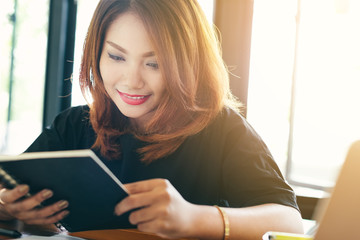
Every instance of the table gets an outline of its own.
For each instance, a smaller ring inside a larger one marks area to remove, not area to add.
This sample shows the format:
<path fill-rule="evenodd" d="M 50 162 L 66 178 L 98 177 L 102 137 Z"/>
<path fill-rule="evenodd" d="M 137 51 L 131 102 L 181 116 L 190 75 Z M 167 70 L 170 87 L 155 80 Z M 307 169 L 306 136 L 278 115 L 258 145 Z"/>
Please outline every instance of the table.
<path fill-rule="evenodd" d="M 86 239 L 97 240 L 115 240 L 119 239 L 134 240 L 161 240 L 165 239 L 152 234 L 141 232 L 135 229 L 110 229 L 108 230 L 97 230 L 77 232 L 70 233 L 66 232 L 64 234 L 78 237 Z M 0 221 L 0 228 L 16 230 L 26 235 L 52 236 L 61 233 L 61 231 L 53 225 L 27 225 L 19 221 L 15 220 L 10 222 Z M 2 236 L 0 234 L 0 239 L 11 239 L 13 238 Z M 194 240 L 196 239 L 185 238 L 178 240 Z"/>

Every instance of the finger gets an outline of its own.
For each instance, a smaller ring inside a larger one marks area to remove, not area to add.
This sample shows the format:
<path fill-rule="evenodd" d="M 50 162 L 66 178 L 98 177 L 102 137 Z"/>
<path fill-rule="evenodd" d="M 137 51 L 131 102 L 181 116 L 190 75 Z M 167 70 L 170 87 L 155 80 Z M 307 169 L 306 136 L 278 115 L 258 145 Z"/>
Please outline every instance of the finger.
<path fill-rule="evenodd" d="M 27 224 L 34 224 L 38 225 L 47 224 L 52 224 L 58 222 L 64 218 L 69 214 L 69 211 L 67 210 L 63 210 L 65 211 L 62 211 L 46 218 L 41 218 L 29 219 L 22 222 L 25 222 Z"/>
<path fill-rule="evenodd" d="M 170 194 L 167 190 L 167 188 L 159 187 L 155 187 L 152 191 L 144 192 L 140 193 L 132 194 L 124 199 L 118 204 L 115 207 L 115 213 L 116 215 L 120 215 L 124 213 L 133 209 L 141 208 L 149 206 L 154 205 L 154 203 L 158 204 L 166 202 L 170 202 L 171 198 Z"/>
<path fill-rule="evenodd" d="M 0 195 L 0 199 L 1 199 L 3 203 L 10 203 L 14 202 L 24 196 L 29 192 L 29 186 L 27 185 L 20 185 L 15 188 L 10 190 L 11 189 L 2 189 Z"/>
<path fill-rule="evenodd" d="M 41 208 L 35 208 L 29 211 L 20 212 L 17 216 L 18 219 L 24 221 L 26 221 L 30 219 L 43 219 L 47 218 L 64 209 L 68 207 L 69 203 L 68 202 L 63 200 L 51 205 Z"/>
<path fill-rule="evenodd" d="M 144 193 L 140 194 L 133 194 L 123 199 L 120 203 L 115 206 L 115 210 L 114 213 L 119 216 L 120 215 L 133 209 L 134 209 L 147 206 L 150 205 L 151 201 L 151 194 L 147 193 Z"/>
<path fill-rule="evenodd" d="M 8 211 L 14 215 L 15 216 L 17 216 L 19 212 L 23 212 L 28 211 L 38 206 L 45 200 L 51 197 L 52 197 L 53 193 L 51 190 L 45 189 L 36 194 L 21 201 L 15 202 L 16 203 L 6 205 Z"/>
<path fill-rule="evenodd" d="M 151 206 L 150 207 L 146 207 L 136 210 L 130 214 L 129 219 L 130 223 L 134 225 L 138 225 L 138 224 L 154 220 L 155 218 L 159 217 L 156 210 L 157 207 Z"/>
<path fill-rule="evenodd" d="M 152 179 L 148 180 L 145 180 L 132 183 L 125 184 L 125 186 L 129 192 L 130 194 L 134 194 L 144 192 L 150 191 L 155 188 L 158 187 L 167 187 L 169 183 L 168 180 L 164 179 Z"/>

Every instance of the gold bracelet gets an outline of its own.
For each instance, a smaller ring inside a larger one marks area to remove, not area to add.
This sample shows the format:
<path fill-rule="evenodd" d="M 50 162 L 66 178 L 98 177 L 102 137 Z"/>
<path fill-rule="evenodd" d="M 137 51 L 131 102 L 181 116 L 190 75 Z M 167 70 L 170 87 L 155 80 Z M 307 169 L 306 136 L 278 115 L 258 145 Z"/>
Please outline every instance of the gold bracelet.
<path fill-rule="evenodd" d="M 222 217 L 224 228 L 224 233 L 223 240 L 229 240 L 230 238 L 230 228 L 229 219 L 227 214 L 222 207 L 220 207 L 216 205 L 214 205 L 218 210 L 220 213 Z"/>

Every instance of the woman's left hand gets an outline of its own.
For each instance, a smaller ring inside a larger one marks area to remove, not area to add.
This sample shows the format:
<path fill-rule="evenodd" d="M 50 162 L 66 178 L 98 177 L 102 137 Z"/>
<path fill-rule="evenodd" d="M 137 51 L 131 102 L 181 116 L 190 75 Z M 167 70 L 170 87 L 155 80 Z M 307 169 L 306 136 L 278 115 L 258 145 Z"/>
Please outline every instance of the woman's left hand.
<path fill-rule="evenodd" d="M 173 238 L 185 237 L 190 234 L 191 236 L 191 227 L 194 226 L 193 221 L 195 221 L 196 212 L 194 211 L 195 205 L 186 201 L 172 185 L 168 180 L 162 179 L 153 179 L 131 183 L 125 185 L 128 190 L 130 195 L 117 204 L 115 208 L 115 214 L 120 215 L 130 210 L 137 209 L 131 213 L 129 217 L 129 220 L 131 224 L 137 225 L 138 230 L 146 232 L 154 233 L 162 237 Z"/>

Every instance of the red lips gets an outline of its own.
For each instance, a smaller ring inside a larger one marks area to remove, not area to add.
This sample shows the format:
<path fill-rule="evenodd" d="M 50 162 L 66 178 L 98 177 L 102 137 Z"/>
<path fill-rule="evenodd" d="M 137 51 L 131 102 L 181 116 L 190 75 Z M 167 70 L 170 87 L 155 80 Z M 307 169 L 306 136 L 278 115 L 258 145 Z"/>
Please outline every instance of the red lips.
<path fill-rule="evenodd" d="M 123 93 L 118 91 L 119 94 L 121 98 L 126 104 L 133 105 L 139 105 L 144 103 L 148 100 L 151 95 L 135 95 Z"/>

